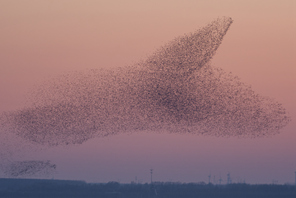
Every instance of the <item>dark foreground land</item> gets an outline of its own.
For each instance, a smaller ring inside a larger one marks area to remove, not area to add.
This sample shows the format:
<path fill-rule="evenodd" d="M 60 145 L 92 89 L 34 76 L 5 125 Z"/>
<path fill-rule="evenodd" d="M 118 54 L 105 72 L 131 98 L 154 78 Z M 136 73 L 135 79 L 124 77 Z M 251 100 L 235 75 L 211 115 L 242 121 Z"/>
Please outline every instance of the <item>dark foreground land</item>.
<path fill-rule="evenodd" d="M 20 179 L 0 179 L 0 198 L 7 198 L 11 197 L 16 198 L 29 198 L 40 197 L 47 198 L 52 197 L 59 198 L 86 198 L 90 197 L 103 198 L 148 198 L 152 197 L 165 198 L 296 198 L 296 186 L 288 185 L 258 185 L 240 184 L 218 185 L 207 184 L 187 183 L 163 183 L 157 182 L 152 184 L 137 184 L 133 183 L 129 184 L 121 184 L 116 182 L 102 183 L 96 184 L 79 181 L 55 180 Z"/>

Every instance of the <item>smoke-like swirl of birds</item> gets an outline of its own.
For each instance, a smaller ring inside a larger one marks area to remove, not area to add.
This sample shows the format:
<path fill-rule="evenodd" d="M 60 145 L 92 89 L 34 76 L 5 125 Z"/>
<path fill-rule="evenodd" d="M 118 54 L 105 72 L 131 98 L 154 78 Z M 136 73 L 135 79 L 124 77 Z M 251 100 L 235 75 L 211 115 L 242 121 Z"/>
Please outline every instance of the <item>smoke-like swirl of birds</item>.
<path fill-rule="evenodd" d="M 225 17 L 216 20 L 195 32 L 177 38 L 162 47 L 144 61 L 132 66 L 109 70 L 95 70 L 69 73 L 56 78 L 43 84 L 32 95 L 34 102 L 32 106 L 13 112 L 7 112 L 2 115 L 1 121 L 2 129 L 13 133 L 26 139 L 39 144 L 52 146 L 57 145 L 78 144 L 94 137 L 101 137 L 125 132 L 142 131 L 166 131 L 172 133 L 180 133 L 203 134 L 218 136 L 234 136 L 253 137 L 276 134 L 289 122 L 289 118 L 281 104 L 269 98 L 258 95 L 248 86 L 244 84 L 236 77 L 210 65 L 210 61 L 221 43 L 224 36 L 233 22 L 231 18 Z"/>

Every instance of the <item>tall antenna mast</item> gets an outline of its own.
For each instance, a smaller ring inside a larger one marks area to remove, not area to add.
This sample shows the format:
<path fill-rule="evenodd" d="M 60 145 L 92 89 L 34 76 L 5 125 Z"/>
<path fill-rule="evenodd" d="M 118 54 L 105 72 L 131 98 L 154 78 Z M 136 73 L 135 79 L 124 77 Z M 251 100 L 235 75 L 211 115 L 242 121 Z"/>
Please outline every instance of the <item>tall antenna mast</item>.
<path fill-rule="evenodd" d="M 227 176 L 227 184 L 231 184 L 232 182 L 230 175 L 230 173 L 228 173 Z"/>
<path fill-rule="evenodd" d="M 153 169 L 150 169 L 151 177 L 151 185 L 153 181 L 153 179 L 152 181 Z"/>

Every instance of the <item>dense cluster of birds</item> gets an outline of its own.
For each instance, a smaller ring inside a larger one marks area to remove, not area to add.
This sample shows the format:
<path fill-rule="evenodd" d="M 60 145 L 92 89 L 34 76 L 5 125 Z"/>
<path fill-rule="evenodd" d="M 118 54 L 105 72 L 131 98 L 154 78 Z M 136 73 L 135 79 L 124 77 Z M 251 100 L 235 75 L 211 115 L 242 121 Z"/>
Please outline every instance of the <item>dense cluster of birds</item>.
<path fill-rule="evenodd" d="M 7 176 L 12 177 L 24 177 L 41 175 L 44 176 L 51 176 L 56 170 L 56 165 L 51 163 L 50 161 L 16 161 L 11 163 L 4 166 L 2 165 L 0 168 L 1 168 L 3 173 Z"/>
<path fill-rule="evenodd" d="M 221 43 L 232 22 L 232 18 L 224 17 L 216 20 L 195 32 L 178 37 L 160 48 L 145 60 L 131 66 L 108 70 L 102 69 L 68 73 L 55 78 L 43 84 L 33 92 L 31 97 L 32 105 L 28 107 L 12 112 L 6 112 L 1 117 L 1 125 L 3 130 L 9 131 L 25 139 L 38 144 L 50 146 L 74 144 L 80 144 L 93 137 L 103 137 L 124 132 L 143 131 L 153 131 L 162 132 L 200 134 L 218 136 L 232 136 L 255 137 L 275 134 L 289 122 L 289 118 L 281 104 L 269 98 L 258 95 L 248 86 L 243 83 L 235 76 L 220 69 L 211 66 L 210 61 Z M 38 167 L 45 164 L 35 162 L 34 167 Z"/>
<path fill-rule="evenodd" d="M 43 84 L 33 95 L 32 100 L 34 104 L 30 107 L 13 112 L 2 114 L 2 125 L 8 130 L 26 139 L 41 144 L 52 145 L 60 145 L 81 143 L 93 137 L 100 136 L 106 136 L 122 132 L 139 131 L 164 131 L 182 133 L 209 134 L 219 136 L 259 136 L 277 133 L 289 120 L 282 105 L 269 99 L 254 93 L 251 88 L 240 82 L 238 78 L 210 66 L 209 62 L 221 43 L 223 38 L 232 22 L 232 18 L 220 18 L 207 26 L 193 33 L 179 37 L 165 45 L 145 60 L 133 66 L 109 70 L 95 70 L 80 72 L 75 72 L 64 75 Z"/>

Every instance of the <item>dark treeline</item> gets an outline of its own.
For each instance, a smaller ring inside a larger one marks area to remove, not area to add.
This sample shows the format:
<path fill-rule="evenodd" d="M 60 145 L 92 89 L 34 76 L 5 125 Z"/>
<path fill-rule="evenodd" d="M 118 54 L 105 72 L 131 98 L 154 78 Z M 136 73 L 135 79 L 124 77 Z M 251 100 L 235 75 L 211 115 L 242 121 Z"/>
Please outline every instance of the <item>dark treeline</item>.
<path fill-rule="evenodd" d="M 32 198 L 37 197 L 42 197 L 46 198 L 53 197 L 85 198 L 89 197 L 110 198 L 148 198 L 152 197 L 165 198 L 241 198 L 296 198 L 296 186 L 288 185 L 274 185 L 262 184 L 258 185 L 242 184 L 216 185 L 201 183 L 182 183 L 162 182 L 158 182 L 151 184 L 138 184 L 134 183 L 128 184 L 121 184 L 117 182 L 101 183 L 87 183 L 83 181 L 51 180 L 23 179 L 0 179 L 0 197 L 7 198 L 12 197 L 17 198 L 19 197 L 24 198 L 28 197 Z"/>

